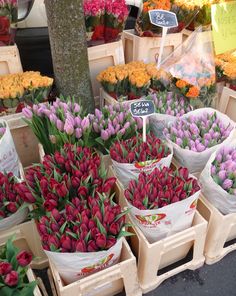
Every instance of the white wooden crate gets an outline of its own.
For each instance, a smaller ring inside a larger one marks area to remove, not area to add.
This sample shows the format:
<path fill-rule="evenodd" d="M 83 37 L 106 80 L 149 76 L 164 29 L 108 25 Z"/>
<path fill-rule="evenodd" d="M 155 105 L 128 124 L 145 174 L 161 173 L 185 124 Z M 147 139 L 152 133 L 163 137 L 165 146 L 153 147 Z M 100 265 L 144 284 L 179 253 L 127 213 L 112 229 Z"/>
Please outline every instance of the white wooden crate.
<path fill-rule="evenodd" d="M 134 30 L 124 30 L 122 36 L 123 44 L 124 48 L 125 62 L 127 63 L 133 61 L 144 61 L 145 63 L 156 62 L 157 60 L 161 42 L 161 37 L 140 37 L 134 34 Z M 162 59 L 170 55 L 182 42 L 182 33 L 176 33 L 172 34 L 167 34 L 164 47 L 163 55 Z"/>
<path fill-rule="evenodd" d="M 14 46 L 4 46 L 0 47 L 0 75 L 10 74 L 22 72 L 22 67 L 19 53 L 18 49 L 16 45 L 12 45 Z"/>
<path fill-rule="evenodd" d="M 96 80 L 96 76 L 102 71 L 106 69 L 106 68 L 110 66 L 114 66 L 120 64 L 124 64 L 124 54 L 123 49 L 122 42 L 120 39 L 120 41 L 109 43 L 91 47 L 88 48 L 88 57 L 90 70 L 90 74 L 92 83 L 93 93 L 94 97 L 99 97 L 100 93 L 100 83 Z"/>

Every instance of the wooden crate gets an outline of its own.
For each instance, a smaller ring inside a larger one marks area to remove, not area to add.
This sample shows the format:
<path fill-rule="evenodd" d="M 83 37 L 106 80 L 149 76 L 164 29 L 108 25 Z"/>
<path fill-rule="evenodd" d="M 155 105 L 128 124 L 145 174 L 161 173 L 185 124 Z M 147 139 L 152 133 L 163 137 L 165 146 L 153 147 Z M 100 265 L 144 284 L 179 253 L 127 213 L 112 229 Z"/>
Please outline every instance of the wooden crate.
<path fill-rule="evenodd" d="M 22 164 L 24 168 L 33 164 L 31 163 L 35 163 L 39 162 L 38 143 L 38 141 L 31 129 L 24 120 L 24 117 L 22 113 L 18 113 L 16 114 L 0 117 L 5 120 L 6 120 L 10 128 L 16 148 L 18 154 Z"/>
<path fill-rule="evenodd" d="M 202 44 L 209 46 L 209 43 L 211 43 L 210 46 L 213 46 L 213 42 L 212 31 L 210 30 L 208 31 L 198 32 L 197 35 L 197 43 Z M 182 32 L 183 38 L 183 42 L 187 40 L 189 36 L 194 32 L 186 29 L 185 28 Z"/>
<path fill-rule="evenodd" d="M 236 121 L 236 91 L 231 89 L 227 87 L 224 87 L 222 92 L 219 104 L 219 111 L 226 114 L 228 116 L 234 121 Z"/>
<path fill-rule="evenodd" d="M 208 221 L 208 227 L 204 252 L 207 264 L 212 264 L 217 262 L 229 253 L 236 250 L 236 241 L 232 241 L 236 239 L 236 213 L 225 215 L 223 214 L 208 201 L 205 197 L 201 196 L 199 201 L 197 207 L 202 216 Z"/>
<path fill-rule="evenodd" d="M 37 269 L 42 269 L 48 266 L 48 260 L 46 255 L 42 248 L 40 239 L 35 222 L 33 220 L 26 222 L 13 227 L 10 229 L 3 231 L 0 232 L 0 245 L 1 245 L 5 244 L 8 239 L 14 235 L 14 244 L 20 249 L 28 250 L 32 253 L 34 258 L 31 264 L 31 267 Z"/>
<path fill-rule="evenodd" d="M 58 296 L 80 296 L 84 295 L 89 296 L 93 296 L 104 295 L 102 296 L 114 295 L 122 291 L 124 287 L 127 296 L 137 296 L 142 295 L 138 282 L 137 275 L 137 270 L 135 257 L 134 257 L 126 240 L 123 240 L 121 259 L 119 263 L 104 270 L 98 272 L 85 278 L 65 286 L 58 272 L 52 262 L 49 262 L 50 268 L 54 281 Z"/>
<path fill-rule="evenodd" d="M 133 61 L 144 61 L 145 63 L 156 62 L 158 57 L 158 54 L 160 49 L 161 37 L 140 37 L 134 34 L 134 30 L 124 30 L 122 36 L 124 49 L 125 61 L 127 63 Z M 171 54 L 182 42 L 182 33 L 177 33 L 173 34 L 167 34 L 163 55 L 163 58 L 165 58 Z"/>
<path fill-rule="evenodd" d="M 90 74 L 92 83 L 94 97 L 99 97 L 100 93 L 100 85 L 96 78 L 97 75 L 103 70 L 110 66 L 114 66 L 120 64 L 124 64 L 124 54 L 123 50 L 122 41 L 121 40 L 116 42 L 104 44 L 88 48 L 88 57 L 90 70 Z"/>
<path fill-rule="evenodd" d="M 146 293 L 156 288 L 165 280 L 187 269 L 194 270 L 200 267 L 204 264 L 205 259 L 203 254 L 206 234 L 207 227 L 207 223 L 203 217 L 196 211 L 194 218 L 192 227 L 163 239 L 154 243 L 149 243 L 142 232 L 138 227 L 134 227 L 129 230 L 137 235 L 130 237 L 131 243 L 131 248 L 138 260 L 138 276 L 141 288 L 143 293 Z"/>
<path fill-rule="evenodd" d="M 16 45 L 12 45 L 14 46 L 1 46 L 0 49 L 0 75 L 10 74 L 22 72 L 22 67 L 19 53 L 18 49 Z"/>
<path fill-rule="evenodd" d="M 27 272 L 27 277 L 30 283 L 31 282 L 36 280 L 36 279 L 34 274 L 31 268 L 29 268 Z M 39 289 L 38 285 L 37 285 L 34 290 L 33 295 L 36 296 L 42 296 L 42 295 Z"/>

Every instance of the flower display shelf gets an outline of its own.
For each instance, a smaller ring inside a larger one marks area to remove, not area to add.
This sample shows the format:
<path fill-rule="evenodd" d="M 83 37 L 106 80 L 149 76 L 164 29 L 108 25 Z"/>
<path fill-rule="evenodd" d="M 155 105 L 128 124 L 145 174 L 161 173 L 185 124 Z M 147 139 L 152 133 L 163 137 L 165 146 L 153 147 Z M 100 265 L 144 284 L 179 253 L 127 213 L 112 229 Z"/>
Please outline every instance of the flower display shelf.
<path fill-rule="evenodd" d="M 160 49 L 161 37 L 140 37 L 134 34 L 134 30 L 124 30 L 122 36 L 124 49 L 125 61 L 127 63 L 133 61 L 144 61 L 145 63 L 152 62 L 157 62 L 158 54 Z M 182 33 L 175 33 L 173 34 L 167 34 L 165 42 L 163 58 L 169 56 L 182 42 Z"/>
<path fill-rule="evenodd" d="M 9 125 L 16 149 L 20 159 L 23 166 L 24 167 L 30 166 L 32 163 L 39 162 L 38 143 L 36 136 L 35 136 L 30 128 L 24 120 L 24 117 L 22 113 L 19 113 L 2 117 L 0 118 L 6 120 Z"/>
<path fill-rule="evenodd" d="M 16 45 L 12 45 L 14 46 L 1 46 L 0 49 L 0 75 L 10 74 L 22 72 L 23 71 L 22 68 L 20 57 L 18 49 Z"/>
<path fill-rule="evenodd" d="M 99 45 L 92 47 L 88 47 L 88 56 L 90 72 L 94 97 L 99 97 L 100 91 L 100 85 L 98 81 L 97 82 L 96 77 L 101 71 L 110 66 L 114 66 L 120 64 L 124 64 L 124 54 L 123 49 L 122 42 L 120 39 L 120 41 L 104 44 Z"/>
<path fill-rule="evenodd" d="M 40 239 L 35 222 L 32 220 L 15 226 L 7 230 L 3 231 L 0 232 L 0 245 L 1 245 L 5 244 L 8 239 L 14 235 L 14 243 L 19 249 L 23 249 L 32 253 L 34 258 L 32 262 L 31 263 L 31 267 L 37 269 L 42 269 L 48 266 L 48 260 L 42 248 Z"/>
<path fill-rule="evenodd" d="M 208 222 L 208 227 L 205 247 L 204 251 L 207 264 L 212 264 L 217 262 L 229 253 L 236 250 L 236 241 L 232 241 L 236 239 L 236 213 L 229 214 L 225 215 L 223 214 L 215 207 L 203 196 L 202 196 L 198 202 L 197 208 L 201 214 Z"/>
<path fill-rule="evenodd" d="M 224 87 L 220 98 L 219 107 L 220 112 L 224 113 L 229 116 L 232 120 L 236 121 L 236 91 L 231 89 L 227 87 Z"/>
<path fill-rule="evenodd" d="M 196 211 L 193 222 L 192 227 L 153 243 L 149 243 L 146 238 L 138 227 L 134 227 L 128 230 L 137 235 L 130 237 L 131 243 L 131 248 L 138 260 L 138 277 L 143 294 L 153 290 L 161 284 L 165 280 L 187 269 L 194 270 L 201 267 L 204 264 L 205 258 L 203 254 L 207 227 L 207 223 L 203 217 Z"/>
<path fill-rule="evenodd" d="M 110 295 L 114 295 L 122 291 L 124 287 L 127 296 L 142 296 L 141 290 L 138 283 L 136 261 L 134 256 L 131 251 L 129 246 L 125 239 L 123 239 L 122 249 L 120 262 L 108 268 L 86 277 L 71 284 L 67 285 L 64 284 L 58 272 L 53 264 L 49 262 L 51 272 L 58 296 L 68 296 L 75 295 L 79 296 L 86 295 L 91 295 L 95 296 L 100 295 L 106 296 Z"/>

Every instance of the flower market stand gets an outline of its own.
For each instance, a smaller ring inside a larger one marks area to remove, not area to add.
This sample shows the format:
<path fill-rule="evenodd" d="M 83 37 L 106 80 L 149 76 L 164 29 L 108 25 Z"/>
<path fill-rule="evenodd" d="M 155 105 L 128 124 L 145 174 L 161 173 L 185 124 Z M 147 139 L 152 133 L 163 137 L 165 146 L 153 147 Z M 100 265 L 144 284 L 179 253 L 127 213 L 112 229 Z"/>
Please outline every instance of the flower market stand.
<path fill-rule="evenodd" d="M 231 89 L 227 87 L 224 87 L 220 99 L 219 106 L 219 110 L 223 113 L 227 114 L 232 120 L 236 121 L 236 91 Z"/>
<path fill-rule="evenodd" d="M 122 36 L 124 49 L 125 61 L 127 63 L 133 61 L 155 62 L 157 61 L 158 54 L 160 49 L 161 37 L 140 37 L 134 34 L 134 30 L 124 30 Z M 169 35 L 168 33 L 165 41 L 164 52 L 163 58 L 165 58 L 171 54 L 182 42 L 182 33 L 174 33 Z"/>
<path fill-rule="evenodd" d="M 236 237 L 236 214 L 234 213 L 226 215 L 223 214 L 215 207 L 202 195 L 199 201 L 197 207 L 202 216 L 208 221 L 208 227 L 205 247 L 204 250 L 204 254 L 206 258 L 206 263 L 211 264 L 216 263 L 229 253 L 236 250 L 236 245 L 235 241 Z"/>
<path fill-rule="evenodd" d="M 0 75 L 17 73 L 22 72 L 22 67 L 19 53 L 18 49 L 16 45 L 12 45 L 14 46 L 1 46 L 0 49 Z"/>
<path fill-rule="evenodd" d="M 121 257 L 120 262 L 110 267 L 100 271 L 83 279 L 77 281 L 71 284 L 67 285 L 64 284 L 58 272 L 52 262 L 49 262 L 51 271 L 54 281 L 58 295 L 59 296 L 70 296 L 75 295 L 79 296 L 86 295 L 102 295 L 106 296 L 110 295 L 114 295 L 122 291 L 124 287 L 127 296 L 138 296 L 142 295 L 138 282 L 137 276 L 136 261 L 134 256 L 131 251 L 129 246 L 125 239 L 123 241 Z"/>

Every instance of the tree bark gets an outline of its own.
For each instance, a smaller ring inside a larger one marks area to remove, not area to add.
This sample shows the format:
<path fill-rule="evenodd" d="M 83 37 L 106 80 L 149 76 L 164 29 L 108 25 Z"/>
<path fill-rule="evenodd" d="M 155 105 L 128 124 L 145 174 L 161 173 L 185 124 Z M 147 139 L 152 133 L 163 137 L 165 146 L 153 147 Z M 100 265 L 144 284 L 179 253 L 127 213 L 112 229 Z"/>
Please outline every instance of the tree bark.
<path fill-rule="evenodd" d="M 50 43 L 52 55 L 55 80 L 58 92 L 64 96 L 74 96 L 76 100 L 79 99 L 83 107 L 89 112 L 94 111 L 94 100 L 92 92 L 88 60 L 86 37 L 85 32 L 86 32 L 85 27 L 82 0 L 45 0 L 46 11 L 47 15 Z"/>

